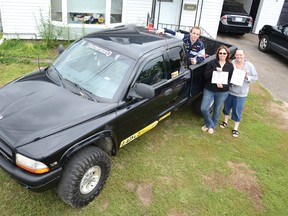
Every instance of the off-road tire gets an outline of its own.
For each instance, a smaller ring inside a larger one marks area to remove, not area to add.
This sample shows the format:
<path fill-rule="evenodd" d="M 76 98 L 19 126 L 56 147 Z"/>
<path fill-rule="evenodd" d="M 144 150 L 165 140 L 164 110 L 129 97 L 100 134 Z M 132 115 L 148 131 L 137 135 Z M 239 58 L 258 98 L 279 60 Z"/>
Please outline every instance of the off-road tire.
<path fill-rule="evenodd" d="M 110 173 L 110 160 L 108 155 L 104 151 L 99 148 L 93 146 L 89 146 L 82 149 L 70 158 L 63 168 L 63 173 L 60 181 L 56 189 L 58 196 L 66 203 L 74 207 L 81 207 L 85 206 L 95 198 L 99 193 L 103 187 Z M 84 187 L 84 194 L 82 185 L 87 185 L 83 183 L 85 179 L 90 180 L 89 187 Z"/>
<path fill-rule="evenodd" d="M 270 41 L 268 36 L 267 35 L 263 35 L 260 39 L 258 45 L 258 49 L 263 52 L 265 52 L 269 51 L 270 47 Z"/>

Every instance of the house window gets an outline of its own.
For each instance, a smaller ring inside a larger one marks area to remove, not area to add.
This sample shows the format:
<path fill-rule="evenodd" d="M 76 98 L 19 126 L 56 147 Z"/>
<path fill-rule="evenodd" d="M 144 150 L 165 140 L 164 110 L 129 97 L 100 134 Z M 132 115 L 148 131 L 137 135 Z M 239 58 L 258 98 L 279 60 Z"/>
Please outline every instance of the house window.
<path fill-rule="evenodd" d="M 54 21 L 62 21 L 62 0 L 51 0 L 51 19 Z"/>
<path fill-rule="evenodd" d="M 121 23 L 123 19 L 122 17 L 123 13 L 123 0 L 80 0 L 82 1 L 76 0 L 51 0 L 51 19 L 54 21 L 66 22 L 63 24 L 95 24 L 100 25 L 117 23 Z M 107 17 L 105 16 L 107 12 L 109 18 L 107 23 L 106 21 Z M 111 6 L 109 12 L 106 7 L 107 5 Z"/>
<path fill-rule="evenodd" d="M 95 24 L 105 24 L 106 1 L 107 0 L 81 0 L 81 4 L 78 0 L 70 0 L 68 1 L 67 2 L 67 6 L 68 18 L 67 16 L 68 23 Z"/>
<path fill-rule="evenodd" d="M 111 0 L 111 10 L 110 23 L 121 23 L 122 21 L 122 14 L 123 4 L 123 0 Z"/>

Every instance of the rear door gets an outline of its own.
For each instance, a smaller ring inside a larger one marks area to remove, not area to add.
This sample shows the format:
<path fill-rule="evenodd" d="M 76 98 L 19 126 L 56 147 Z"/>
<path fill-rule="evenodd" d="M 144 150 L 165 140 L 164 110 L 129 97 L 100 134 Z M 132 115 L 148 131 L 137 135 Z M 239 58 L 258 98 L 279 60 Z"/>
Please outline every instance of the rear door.
<path fill-rule="evenodd" d="M 270 36 L 271 42 L 271 49 L 272 49 L 278 53 L 282 55 L 287 57 L 288 43 L 288 25 L 285 25 L 281 30 L 271 31 L 272 33 L 271 38 Z"/>

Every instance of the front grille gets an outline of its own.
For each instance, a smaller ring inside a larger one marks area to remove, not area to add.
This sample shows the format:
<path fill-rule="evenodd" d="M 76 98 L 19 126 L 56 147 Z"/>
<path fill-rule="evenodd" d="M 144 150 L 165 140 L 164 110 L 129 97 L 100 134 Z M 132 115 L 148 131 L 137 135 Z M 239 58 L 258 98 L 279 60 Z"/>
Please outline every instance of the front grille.
<path fill-rule="evenodd" d="M 0 156 L 1 156 L 7 160 L 11 162 L 13 162 L 13 152 L 11 148 L 0 138 Z"/>

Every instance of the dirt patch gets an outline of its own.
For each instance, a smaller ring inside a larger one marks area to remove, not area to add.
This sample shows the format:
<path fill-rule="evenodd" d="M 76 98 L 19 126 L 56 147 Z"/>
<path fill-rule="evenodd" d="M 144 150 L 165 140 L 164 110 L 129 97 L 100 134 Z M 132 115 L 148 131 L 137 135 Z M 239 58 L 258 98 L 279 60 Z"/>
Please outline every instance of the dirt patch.
<path fill-rule="evenodd" d="M 128 182 L 125 184 L 125 188 L 130 191 L 134 191 L 136 186 L 133 182 Z"/>
<path fill-rule="evenodd" d="M 268 91 L 259 83 L 255 83 L 253 84 L 252 84 L 249 86 L 250 92 L 254 92 L 253 93 L 261 96 L 264 97 L 268 94 Z"/>
<path fill-rule="evenodd" d="M 146 207 L 151 205 L 152 201 L 152 186 L 147 184 L 141 184 L 139 185 L 138 186 L 136 192 L 138 200 L 145 206 L 146 206 Z"/>
<path fill-rule="evenodd" d="M 259 183 L 254 171 L 249 168 L 246 164 L 242 163 L 239 164 L 229 161 L 228 160 L 227 165 L 231 168 L 232 172 L 231 175 L 227 177 L 227 176 L 216 174 L 215 173 L 209 176 L 205 175 L 204 177 L 203 175 L 203 183 L 213 191 L 215 192 L 219 190 L 227 185 L 232 185 L 232 187 L 241 192 L 248 194 L 254 206 L 257 210 L 261 210 L 265 208 L 262 202 L 262 194 Z"/>
<path fill-rule="evenodd" d="M 206 185 L 214 192 L 215 192 L 222 188 L 228 183 L 227 181 L 227 177 L 223 175 L 215 174 L 215 173 L 210 176 L 206 176 L 208 175 L 203 176 L 203 180 L 205 185 Z"/>
<path fill-rule="evenodd" d="M 288 130 L 288 103 L 282 102 L 279 104 L 273 101 L 272 101 L 268 104 L 267 109 L 268 111 L 271 116 L 273 117 L 273 121 L 271 123 L 276 127 L 281 129 Z"/>
<path fill-rule="evenodd" d="M 109 206 L 109 201 L 108 200 L 104 200 L 100 205 L 99 203 L 99 207 L 98 207 L 101 212 L 103 212 L 107 210 Z"/>
<path fill-rule="evenodd" d="M 262 101 L 263 105 L 273 119 L 271 122 L 272 125 L 280 129 L 288 130 L 288 103 L 283 101 L 274 101 L 269 99 L 269 100 Z M 250 91 L 253 91 L 253 93 L 264 97 L 267 95 L 267 90 L 260 84 L 254 84 L 250 86 Z M 247 107 L 244 107 L 244 113 L 246 108 L 247 110 Z"/>
<path fill-rule="evenodd" d="M 190 214 L 186 213 L 180 212 L 177 210 L 172 210 L 166 215 L 169 216 L 187 216 Z"/>
<path fill-rule="evenodd" d="M 239 191 L 247 193 L 251 199 L 256 209 L 263 209 L 262 198 L 262 193 L 256 176 L 254 171 L 249 168 L 246 164 L 242 163 L 239 164 L 229 161 L 227 163 L 230 168 L 232 169 L 232 173 L 229 180 L 233 187 Z"/>

